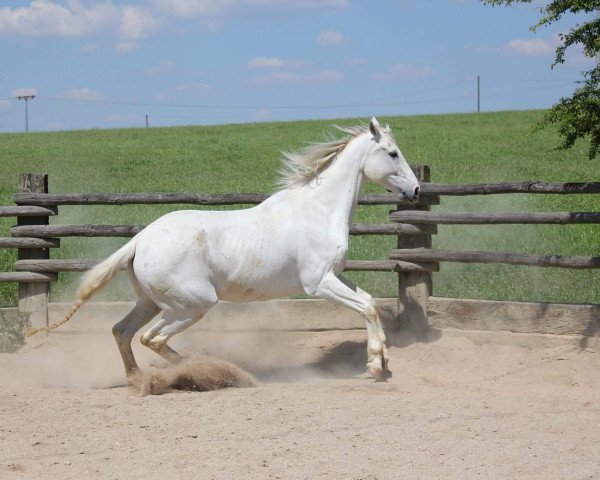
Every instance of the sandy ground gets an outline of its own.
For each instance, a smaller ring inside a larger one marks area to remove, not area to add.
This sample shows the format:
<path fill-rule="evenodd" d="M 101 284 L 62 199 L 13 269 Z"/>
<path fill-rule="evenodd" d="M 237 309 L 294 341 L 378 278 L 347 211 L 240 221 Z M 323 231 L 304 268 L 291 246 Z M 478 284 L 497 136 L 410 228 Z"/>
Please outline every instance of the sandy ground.
<path fill-rule="evenodd" d="M 177 345 L 187 355 L 205 351 L 232 359 L 255 374 L 259 386 L 203 392 L 177 391 L 157 396 L 142 396 L 127 385 L 108 323 L 80 320 L 47 337 L 38 337 L 16 355 L 0 354 L 0 478 L 13 479 L 272 479 L 501 479 L 600 479 L 600 351 L 594 346 L 557 345 L 530 348 L 492 343 L 450 331 L 437 332 L 429 343 L 416 343 L 404 335 L 394 335 L 390 349 L 393 378 L 386 383 L 376 383 L 364 374 L 364 335 L 363 331 L 281 334 L 193 332 Z M 137 347 L 136 353 L 145 369 L 161 361 Z"/>

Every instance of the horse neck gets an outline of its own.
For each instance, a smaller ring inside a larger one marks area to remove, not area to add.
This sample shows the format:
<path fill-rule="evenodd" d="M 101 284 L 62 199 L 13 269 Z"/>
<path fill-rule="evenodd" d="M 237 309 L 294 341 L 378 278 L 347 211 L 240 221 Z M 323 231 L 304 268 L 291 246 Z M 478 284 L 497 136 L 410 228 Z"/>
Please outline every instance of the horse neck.
<path fill-rule="evenodd" d="M 360 135 L 349 142 L 333 163 L 308 185 L 303 188 L 303 196 L 310 204 L 311 210 L 317 208 L 331 228 L 348 228 L 352 220 L 363 180 L 363 164 L 365 148 L 365 143 L 368 139 L 367 135 Z"/>

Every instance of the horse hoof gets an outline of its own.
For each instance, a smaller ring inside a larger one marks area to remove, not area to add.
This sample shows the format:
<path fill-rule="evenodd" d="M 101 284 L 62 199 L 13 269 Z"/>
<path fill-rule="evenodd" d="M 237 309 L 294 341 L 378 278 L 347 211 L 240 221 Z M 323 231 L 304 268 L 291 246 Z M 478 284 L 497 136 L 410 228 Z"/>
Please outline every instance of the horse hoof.
<path fill-rule="evenodd" d="M 384 376 L 383 371 L 381 368 L 375 365 L 367 364 L 367 369 L 370 375 L 377 380 L 382 380 Z"/>
<path fill-rule="evenodd" d="M 370 375 L 377 381 L 382 381 L 384 382 L 392 376 L 392 372 L 387 367 L 382 367 L 381 363 L 375 360 L 367 364 L 367 369 Z"/>
<path fill-rule="evenodd" d="M 367 364 L 367 369 L 370 375 L 378 381 L 385 381 L 392 376 L 392 372 L 388 368 L 388 361 L 381 356 L 374 356 Z"/>

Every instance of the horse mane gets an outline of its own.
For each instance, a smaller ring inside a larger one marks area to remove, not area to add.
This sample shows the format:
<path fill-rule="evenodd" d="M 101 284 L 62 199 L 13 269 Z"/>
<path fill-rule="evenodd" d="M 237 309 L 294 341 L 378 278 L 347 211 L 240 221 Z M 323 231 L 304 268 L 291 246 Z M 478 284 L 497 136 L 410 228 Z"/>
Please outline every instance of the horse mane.
<path fill-rule="evenodd" d="M 347 136 L 341 139 L 333 139 L 320 143 L 312 144 L 298 151 L 283 151 L 282 166 L 279 173 L 278 190 L 305 185 L 315 178 L 323 171 L 331 165 L 352 139 L 368 131 L 370 127 L 361 125 L 354 127 L 342 127 L 336 126 L 337 129 L 347 134 Z"/>

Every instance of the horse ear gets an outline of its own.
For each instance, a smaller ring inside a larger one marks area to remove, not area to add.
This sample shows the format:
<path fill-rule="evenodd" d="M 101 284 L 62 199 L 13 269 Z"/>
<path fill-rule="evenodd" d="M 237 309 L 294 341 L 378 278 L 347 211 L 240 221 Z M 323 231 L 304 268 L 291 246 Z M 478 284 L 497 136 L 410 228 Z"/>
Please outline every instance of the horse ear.
<path fill-rule="evenodd" d="M 380 139 L 381 135 L 379 123 L 375 117 L 372 117 L 369 124 L 369 129 L 374 138 L 378 141 Z"/>

